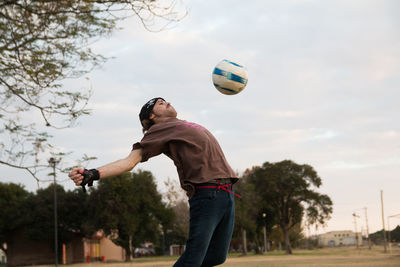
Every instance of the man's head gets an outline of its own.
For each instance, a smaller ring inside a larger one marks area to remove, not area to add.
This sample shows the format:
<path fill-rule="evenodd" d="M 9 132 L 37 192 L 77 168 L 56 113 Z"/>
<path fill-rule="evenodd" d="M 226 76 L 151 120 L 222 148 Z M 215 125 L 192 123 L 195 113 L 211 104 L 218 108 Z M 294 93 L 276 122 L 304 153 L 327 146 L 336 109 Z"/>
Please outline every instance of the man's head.
<path fill-rule="evenodd" d="M 170 103 L 165 101 L 162 97 L 158 97 L 150 100 L 143 106 L 140 112 L 139 117 L 141 123 L 143 127 L 143 132 L 147 131 L 151 126 L 155 124 L 163 121 L 169 118 L 175 118 L 177 115 L 177 113 Z"/>

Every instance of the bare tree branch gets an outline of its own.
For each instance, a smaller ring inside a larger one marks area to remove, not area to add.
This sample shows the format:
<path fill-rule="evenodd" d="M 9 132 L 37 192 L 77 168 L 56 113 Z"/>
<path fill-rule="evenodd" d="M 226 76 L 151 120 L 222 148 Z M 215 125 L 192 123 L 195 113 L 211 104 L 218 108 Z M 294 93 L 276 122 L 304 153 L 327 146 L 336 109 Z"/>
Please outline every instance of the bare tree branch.
<path fill-rule="evenodd" d="M 63 88 L 62 81 L 69 78 L 80 78 L 105 62 L 106 58 L 93 52 L 90 48 L 91 43 L 110 35 L 117 27 L 117 22 L 135 15 L 147 30 L 156 31 L 161 30 L 171 23 L 179 21 L 187 14 L 178 10 L 177 0 L 88 0 L 84 1 L 54 0 L 39 1 L 31 0 L 2 0 L 0 6 L 0 164 L 14 168 L 25 169 L 37 181 L 43 181 L 38 178 L 37 168 L 48 167 L 44 162 L 46 157 L 57 149 L 51 142 L 51 137 L 48 133 L 48 128 L 61 129 L 71 127 L 79 117 L 90 114 L 87 106 L 91 93 L 91 88 Z M 42 123 L 32 122 L 33 117 L 41 119 Z"/>

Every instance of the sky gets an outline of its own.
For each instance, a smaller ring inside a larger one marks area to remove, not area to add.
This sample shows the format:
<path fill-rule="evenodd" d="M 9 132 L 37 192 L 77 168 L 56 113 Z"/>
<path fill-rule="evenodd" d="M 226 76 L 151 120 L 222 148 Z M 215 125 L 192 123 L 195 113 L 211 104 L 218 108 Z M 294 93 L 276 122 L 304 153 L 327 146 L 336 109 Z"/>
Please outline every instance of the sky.
<path fill-rule="evenodd" d="M 94 51 L 111 58 L 101 67 L 91 72 L 86 79 L 66 81 L 66 85 L 75 88 L 89 85 L 94 92 L 89 104 L 92 111 L 91 116 L 82 117 L 74 128 L 53 132 L 55 144 L 65 151 L 73 151 L 72 157 L 80 157 L 83 153 L 99 158 L 85 167 L 94 168 L 127 156 L 133 144 L 143 137 L 138 117 L 141 106 L 149 99 L 160 96 L 170 102 L 178 112 L 178 118 L 198 123 L 212 132 L 218 140 L 232 168 L 239 173 L 265 162 L 276 162 L 288 159 L 300 164 L 309 164 L 318 172 L 323 184 L 317 191 L 329 195 L 334 204 L 332 217 L 325 226 L 310 230 L 310 234 L 339 230 L 355 230 L 353 212 L 357 214 L 357 230 L 366 231 L 366 210 L 368 219 L 369 233 L 382 229 L 381 191 L 383 192 L 385 224 L 388 216 L 400 214 L 400 31 L 400 2 L 396 0 L 370 0 L 316 1 L 311 0 L 251 1 L 222 0 L 218 1 L 187 0 L 178 2 L 179 8 L 187 10 L 188 14 L 180 21 L 159 32 L 146 31 L 136 17 L 130 18 L 117 25 L 122 28 L 109 37 L 101 39 L 92 45 Z M 246 66 L 249 80 L 246 89 L 233 97 L 221 94 L 213 86 L 211 76 L 214 66 L 224 58 Z M 136 167 L 153 172 L 161 192 L 167 179 L 179 181 L 173 162 L 163 154 Z M 25 172 L 0 166 L 0 182 L 19 182 L 32 191 L 37 189 L 36 181 Z M 59 174 L 58 180 L 67 190 L 75 188 L 66 175 Z M 391 228 L 400 223 L 400 217 L 390 217 Z"/>

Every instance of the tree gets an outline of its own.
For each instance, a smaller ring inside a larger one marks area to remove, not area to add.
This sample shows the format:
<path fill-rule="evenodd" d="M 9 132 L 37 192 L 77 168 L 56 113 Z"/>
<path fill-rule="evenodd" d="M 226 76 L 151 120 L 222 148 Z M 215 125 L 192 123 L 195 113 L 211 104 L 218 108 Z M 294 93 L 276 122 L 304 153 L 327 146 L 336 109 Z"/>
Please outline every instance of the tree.
<path fill-rule="evenodd" d="M 188 238 L 189 230 L 189 221 L 190 219 L 188 202 L 184 200 L 179 201 L 174 206 L 170 207 L 174 213 L 174 219 L 172 222 L 172 226 L 166 234 L 167 245 L 177 244 L 181 245 L 185 244 Z"/>
<path fill-rule="evenodd" d="M 273 215 L 273 210 L 270 206 L 270 204 L 263 201 L 263 197 L 258 192 L 255 187 L 256 185 L 249 181 L 250 174 L 251 174 L 259 167 L 254 167 L 245 171 L 238 183 L 234 185 L 235 191 L 243 198 L 236 199 L 235 206 L 235 222 L 234 239 L 242 240 L 243 254 L 246 254 L 246 247 L 248 242 L 253 247 L 256 253 L 262 253 L 261 247 L 265 246 L 264 245 L 263 230 L 266 226 L 266 232 L 269 234 L 276 223 L 275 218 Z M 267 217 L 262 217 L 264 213 Z M 243 242 L 246 238 L 246 243 Z"/>
<path fill-rule="evenodd" d="M 175 218 L 173 209 L 162 202 L 162 195 L 158 192 L 154 177 L 151 172 L 138 170 L 138 172 L 134 172 L 132 176 L 133 187 L 134 189 L 133 193 L 138 199 L 138 211 L 141 216 L 136 215 L 136 218 L 139 222 L 140 227 L 135 230 L 132 245 L 135 249 L 139 247 L 145 242 L 151 242 L 156 243 L 160 246 L 162 234 L 164 236 L 168 229 L 171 229 Z"/>
<path fill-rule="evenodd" d="M 71 127 L 80 116 L 90 114 L 86 106 L 90 96 L 90 89 L 63 88 L 63 80 L 81 77 L 105 61 L 104 57 L 93 52 L 90 48 L 91 43 L 111 34 L 116 28 L 117 22 L 129 16 L 136 16 L 147 30 L 160 30 L 171 22 L 181 19 L 184 15 L 176 10 L 175 0 L 89 0 L 81 1 L 59 0 L 14 0 L 0 2 L 0 151 L 0 164 L 26 170 L 39 182 L 38 172 L 48 167 L 44 159 L 51 153 L 55 156 L 65 157 L 65 153 L 59 153 L 51 141 L 50 128 L 59 129 Z"/>
<path fill-rule="evenodd" d="M 71 240 L 73 236 L 79 235 L 83 237 L 90 237 L 92 232 L 90 226 L 91 222 L 91 218 L 89 216 L 89 207 L 88 203 L 89 199 L 89 195 L 85 193 L 79 188 L 72 191 L 66 191 L 64 195 L 59 196 L 57 195 L 58 206 L 59 226 L 59 231 L 61 234 L 60 240 L 66 243 Z"/>
<path fill-rule="evenodd" d="M 3 245 L 9 242 L 14 232 L 24 226 L 28 225 L 28 219 L 27 215 L 28 211 L 27 200 L 30 198 L 31 194 L 23 188 L 23 186 L 12 183 L 0 183 L 0 209 L 1 213 L 0 218 L 0 247 L 7 255 L 7 248 Z"/>
<path fill-rule="evenodd" d="M 90 203 L 92 206 L 91 216 L 94 220 L 93 224 L 94 230 L 102 229 L 105 235 L 109 237 L 115 244 L 122 247 L 126 253 L 126 261 L 129 261 L 133 251 L 143 243 L 147 241 L 154 242 L 160 242 L 162 231 L 169 228 L 173 219 L 173 211 L 165 206 L 158 191 L 152 173 L 145 171 L 139 171 L 136 173 L 127 173 L 111 178 L 100 180 L 98 188 L 93 190 L 90 197 Z"/>
<path fill-rule="evenodd" d="M 82 192 L 82 190 L 75 189 L 74 191 L 65 191 L 61 185 L 57 185 L 57 208 L 58 214 L 57 219 L 59 251 L 61 251 L 61 244 L 70 242 L 72 238 L 78 235 L 82 237 L 88 236 L 92 233 L 86 229 L 89 223 L 88 196 Z M 46 188 L 37 190 L 36 192 L 29 201 L 29 227 L 25 230 L 29 239 L 34 240 L 47 242 L 53 245 L 54 237 L 54 183 Z"/>
<path fill-rule="evenodd" d="M 397 224 L 396 228 L 391 231 L 390 230 L 391 237 L 391 241 L 394 242 L 400 242 L 400 226 L 398 225 Z"/>
<path fill-rule="evenodd" d="M 383 230 L 380 230 L 376 232 L 371 234 L 369 236 L 374 244 L 383 244 L 384 240 L 383 239 Z M 397 225 L 394 229 L 390 231 L 390 234 L 391 242 L 400 242 L 400 225 Z M 386 238 L 388 239 L 389 232 L 387 229 L 386 234 Z"/>
<path fill-rule="evenodd" d="M 234 239 L 241 240 L 242 245 L 242 251 L 243 255 L 247 254 L 247 241 L 249 237 L 254 239 L 256 234 L 257 224 L 257 215 L 261 210 L 261 206 L 259 201 L 259 197 L 255 194 L 255 190 L 253 185 L 248 183 L 244 176 L 239 183 L 235 184 L 235 190 L 242 198 L 235 201 L 235 220 Z"/>
<path fill-rule="evenodd" d="M 168 178 L 164 184 L 166 188 L 166 192 L 164 196 L 167 203 L 167 207 L 172 209 L 174 213 L 174 220 L 172 221 L 172 225 L 169 230 L 164 232 L 165 238 L 165 245 L 167 246 L 175 244 L 183 245 L 188 238 L 190 214 L 189 216 L 189 207 L 186 195 L 176 180 L 172 180 Z"/>
<path fill-rule="evenodd" d="M 290 230 L 300 225 L 305 212 L 309 224 L 323 224 L 329 219 L 332 212 L 332 202 L 329 196 L 314 191 L 313 187 L 319 188 L 322 182 L 316 171 L 309 165 L 300 165 L 289 160 L 285 160 L 280 162 L 274 163 L 265 162 L 261 167 L 255 168 L 248 174 L 248 182 L 254 185 L 255 191 L 262 199 L 263 205 L 273 209 L 273 216 L 276 216 L 276 220 L 283 233 L 287 254 L 292 254 L 290 238 Z"/>
<path fill-rule="evenodd" d="M 50 185 L 48 188 L 38 190 L 35 194 L 27 192 L 22 186 L 11 183 L 8 184 L 0 183 L 0 208 L 1 212 L 0 221 L 0 248 L 6 252 L 8 250 L 2 245 L 7 242 L 7 248 L 11 248 L 14 235 L 21 230 L 25 239 L 47 242 L 51 245 L 54 239 L 54 212 L 53 191 L 54 185 Z M 58 205 L 58 237 L 61 243 L 68 243 L 75 235 L 87 236 L 88 232 L 85 229 L 85 225 L 88 224 L 88 212 L 86 203 L 88 196 L 79 190 L 65 192 L 62 186 L 57 185 Z"/>

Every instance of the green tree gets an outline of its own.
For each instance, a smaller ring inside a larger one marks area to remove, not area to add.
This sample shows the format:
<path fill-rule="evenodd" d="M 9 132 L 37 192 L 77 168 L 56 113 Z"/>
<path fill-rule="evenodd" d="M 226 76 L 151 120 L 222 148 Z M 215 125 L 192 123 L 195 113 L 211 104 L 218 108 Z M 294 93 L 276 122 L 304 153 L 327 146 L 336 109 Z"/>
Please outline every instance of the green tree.
<path fill-rule="evenodd" d="M 157 190 L 153 175 L 149 171 L 139 171 L 136 173 L 127 173 L 114 177 L 100 180 L 98 188 L 92 191 L 90 198 L 90 203 L 92 207 L 91 215 L 94 220 L 93 229 L 98 230 L 102 229 L 105 235 L 109 237 L 115 244 L 122 247 L 126 253 L 126 261 L 129 261 L 135 248 L 140 247 L 142 243 L 147 242 L 160 243 L 163 232 L 170 228 L 173 220 L 173 210 L 166 207 L 162 200 L 161 195 Z"/>
<path fill-rule="evenodd" d="M 166 246 L 173 245 L 173 244 L 184 245 L 188 239 L 189 227 L 189 209 L 188 202 L 184 200 L 180 200 L 182 201 L 177 202 L 174 206 L 170 207 L 174 213 L 174 218 L 172 222 L 172 226 L 165 232 L 166 238 Z"/>
<path fill-rule="evenodd" d="M 245 171 L 240 180 L 234 187 L 235 191 L 243 198 L 236 198 L 235 206 L 236 210 L 235 222 L 234 239 L 242 241 L 242 247 L 245 247 L 249 243 L 258 254 L 262 252 L 261 248 L 264 244 L 263 231 L 266 226 L 267 237 L 276 223 L 273 214 L 273 210 L 267 202 L 264 202 L 262 197 L 255 188 L 255 184 L 249 182 L 249 176 L 259 167 L 253 167 L 253 168 Z M 247 243 L 244 245 L 244 234 L 246 235 Z M 245 254 L 247 250 L 243 249 L 243 253 Z M 263 216 L 264 213 L 266 217 Z"/>
<path fill-rule="evenodd" d="M 400 227 L 398 224 L 395 229 L 394 229 L 390 232 L 391 236 L 391 241 L 394 242 L 400 242 Z"/>
<path fill-rule="evenodd" d="M 81 191 L 83 190 L 65 191 L 61 185 L 57 185 L 57 219 L 59 251 L 61 251 L 61 243 L 68 243 L 75 235 L 88 236 L 92 233 L 86 230 L 89 223 L 89 212 L 87 204 L 88 196 Z M 52 184 L 46 188 L 37 190 L 36 194 L 32 196 L 29 201 L 30 211 L 27 213 L 30 215 L 29 226 L 26 231 L 30 239 L 47 242 L 53 245 L 54 237 L 54 185 Z"/>
<path fill-rule="evenodd" d="M 280 162 L 274 163 L 265 162 L 261 167 L 254 168 L 249 175 L 248 182 L 254 185 L 256 194 L 261 197 L 264 206 L 267 206 L 274 211 L 270 216 L 275 216 L 278 224 L 283 232 L 286 250 L 286 254 L 292 254 L 292 249 L 290 239 L 290 230 L 300 225 L 305 213 L 309 224 L 323 224 L 329 219 L 332 212 L 332 202 L 329 196 L 314 191 L 313 189 L 321 187 L 322 181 L 315 170 L 309 165 L 300 165 L 289 160 L 285 160 Z"/>
<path fill-rule="evenodd" d="M 28 216 L 27 218 L 28 211 L 27 200 L 30 198 L 31 194 L 23 188 L 23 186 L 12 183 L 0 183 L 0 213 L 1 211 L 0 220 L 0 248 L 7 254 L 7 249 L 4 245 L 5 243 L 9 243 L 10 239 L 15 231 L 19 230 L 22 227 L 28 225 Z"/>
<path fill-rule="evenodd" d="M 301 241 L 304 241 L 304 238 L 303 229 L 300 224 L 295 224 L 297 225 L 290 229 L 289 233 L 289 237 L 290 243 L 294 248 L 299 247 L 302 245 Z M 269 236 L 269 238 L 279 249 L 284 241 L 284 235 L 280 226 L 276 224 L 275 224 L 270 231 Z"/>
<path fill-rule="evenodd" d="M 117 22 L 130 16 L 136 16 L 147 30 L 160 30 L 171 22 L 179 20 L 184 14 L 178 11 L 175 0 L 89 0 L 81 1 L 59 0 L 15 0 L 11 1 L 1 1 L 0 6 L 0 146 L 0 164 L 26 170 L 39 182 L 37 173 L 49 166 L 44 159 L 49 152 L 59 157 L 66 154 L 57 152 L 56 146 L 52 145 L 49 128 L 59 129 L 71 127 L 80 116 L 90 114 L 86 106 L 91 93 L 88 88 L 64 88 L 63 81 L 70 78 L 80 78 L 104 62 L 106 58 L 90 50 L 90 44 L 111 34 L 117 28 Z"/>
<path fill-rule="evenodd" d="M 380 230 L 376 232 L 371 234 L 370 235 L 371 241 L 375 244 L 382 244 L 384 243 L 383 234 L 383 230 Z M 400 225 L 397 225 L 390 233 L 391 242 L 400 242 Z M 389 233 L 390 232 L 386 230 L 385 232 L 386 234 L 386 239 L 388 240 Z"/>
<path fill-rule="evenodd" d="M 133 193 L 138 199 L 139 214 L 142 215 L 135 218 L 139 221 L 140 228 L 136 228 L 132 242 L 132 246 L 135 248 L 140 247 L 144 242 L 149 241 L 162 246 L 162 237 L 173 225 L 175 215 L 174 210 L 166 205 L 162 200 L 162 195 L 158 192 L 152 172 L 139 170 L 138 172 L 134 172 L 132 176 L 133 187 L 134 187 Z"/>
<path fill-rule="evenodd" d="M 27 192 L 22 186 L 11 183 L 9 184 L 0 183 L 0 208 L 1 212 L 0 221 L 0 245 L 7 243 L 8 247 L 12 246 L 12 242 L 9 242 L 17 231 L 22 231 L 25 238 L 38 241 L 47 242 L 52 246 L 54 239 L 54 185 L 50 185 L 48 188 L 38 190 L 35 194 Z M 86 203 L 88 196 L 79 190 L 71 191 L 66 192 L 61 185 L 57 185 L 58 209 L 58 236 L 60 247 L 62 243 L 68 243 L 75 235 L 87 236 L 89 233 L 85 230 L 88 223 L 88 212 Z M 5 247 L 0 247 L 5 251 L 7 251 Z"/>
<path fill-rule="evenodd" d="M 257 226 L 257 214 L 261 212 L 261 207 L 260 203 L 259 198 L 255 193 L 254 185 L 247 183 L 246 175 L 244 175 L 239 183 L 235 184 L 234 188 L 236 193 L 243 197 L 235 200 L 235 225 L 233 238 L 237 240 L 241 240 L 243 256 L 247 254 L 247 245 L 249 240 L 254 239 L 256 234 Z"/>
<path fill-rule="evenodd" d="M 167 207 L 171 208 L 174 212 L 175 217 L 172 223 L 172 227 L 165 232 L 165 246 L 167 247 L 174 244 L 183 245 L 185 244 L 188 237 L 190 216 L 189 213 L 189 207 L 186 195 L 176 180 L 172 180 L 168 178 L 164 184 L 166 189 L 166 193 L 164 194 L 164 198 L 167 203 Z"/>

